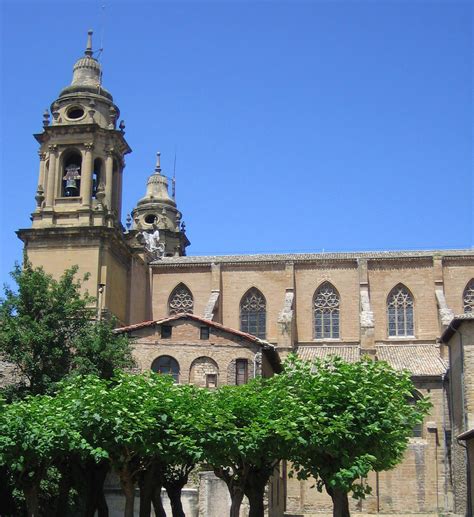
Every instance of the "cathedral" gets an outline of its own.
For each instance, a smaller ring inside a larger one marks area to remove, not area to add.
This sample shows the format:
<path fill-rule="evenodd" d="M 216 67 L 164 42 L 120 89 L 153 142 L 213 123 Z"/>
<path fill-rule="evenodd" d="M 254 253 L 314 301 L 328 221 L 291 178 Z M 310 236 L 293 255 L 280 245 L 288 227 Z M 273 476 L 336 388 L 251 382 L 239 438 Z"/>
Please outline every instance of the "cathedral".
<path fill-rule="evenodd" d="M 393 368 L 410 370 L 417 391 L 413 396 L 428 395 L 433 405 L 430 415 L 414 430 L 403 462 L 394 470 L 371 475 L 367 481 L 374 489 L 365 501 L 351 502 L 353 513 L 438 515 L 460 510 L 453 485 L 452 447 L 456 437 L 450 425 L 448 387 L 449 350 L 441 338 L 456 314 L 474 315 L 474 250 L 459 250 L 211 256 L 186 255 L 190 242 L 174 194 L 174 187 L 162 170 L 158 153 L 155 167 L 142 189 L 144 194 L 122 226 L 122 182 L 126 155 L 131 152 L 113 95 L 103 86 L 101 64 L 94 58 L 90 31 L 85 52 L 74 65 L 71 84 L 63 89 L 44 114 L 42 131 L 34 135 L 39 145 L 39 172 L 31 227 L 17 231 L 30 261 L 56 276 L 76 264 L 80 273 L 91 274 L 84 286 L 97 300 L 97 313 L 115 316 L 122 330 L 134 338 L 136 360 L 140 371 L 152 370 L 173 375 L 176 381 L 212 388 L 227 384 L 242 384 L 255 375 L 271 375 L 280 370 L 282 360 L 292 351 L 307 360 L 337 355 L 348 361 L 356 361 L 363 355 L 388 362 Z M 268 516 L 298 516 L 323 515 L 331 511 L 330 498 L 314 489 L 311 482 L 289 478 L 284 464 L 267 490 Z M 187 515 L 194 517 L 220 517 L 226 514 L 226 492 L 209 473 L 201 473 L 199 483 L 185 491 Z M 210 493 L 222 493 L 221 503 Z"/>

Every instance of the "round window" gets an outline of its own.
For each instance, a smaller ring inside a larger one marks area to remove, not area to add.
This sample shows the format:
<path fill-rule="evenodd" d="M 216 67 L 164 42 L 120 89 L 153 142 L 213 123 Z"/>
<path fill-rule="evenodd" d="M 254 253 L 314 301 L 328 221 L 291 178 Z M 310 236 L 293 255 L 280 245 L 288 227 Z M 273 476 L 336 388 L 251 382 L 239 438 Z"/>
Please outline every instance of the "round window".
<path fill-rule="evenodd" d="M 152 214 L 147 214 L 144 219 L 145 223 L 150 224 L 150 225 L 155 223 L 156 219 L 156 216 Z"/>
<path fill-rule="evenodd" d="M 83 108 L 78 106 L 74 106 L 74 107 L 69 108 L 67 112 L 67 117 L 72 120 L 76 120 L 82 118 L 84 115 L 84 110 Z"/>

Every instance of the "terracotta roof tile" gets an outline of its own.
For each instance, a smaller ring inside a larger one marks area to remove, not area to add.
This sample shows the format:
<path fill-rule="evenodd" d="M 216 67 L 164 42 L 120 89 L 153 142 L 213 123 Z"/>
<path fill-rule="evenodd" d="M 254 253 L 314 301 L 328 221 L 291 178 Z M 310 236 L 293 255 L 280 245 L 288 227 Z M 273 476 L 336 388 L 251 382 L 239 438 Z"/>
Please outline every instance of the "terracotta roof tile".
<path fill-rule="evenodd" d="M 305 360 L 324 359 L 333 356 L 340 356 L 344 361 L 351 362 L 357 362 L 360 358 L 360 347 L 352 345 L 322 345 L 320 346 L 299 346 L 297 350 L 297 354 L 300 358 Z"/>
<path fill-rule="evenodd" d="M 400 371 L 407 370 L 416 376 L 441 376 L 447 371 L 447 364 L 441 357 L 438 345 L 425 344 L 415 345 L 376 345 L 376 359 L 385 361 L 395 369 Z"/>
<path fill-rule="evenodd" d="M 411 250 L 389 251 L 337 252 L 310 253 L 268 254 L 230 255 L 192 256 L 174 257 L 168 257 L 152 262 L 152 264 L 157 266 L 176 265 L 192 265 L 201 264 L 205 265 L 213 263 L 242 263 L 265 262 L 284 262 L 290 260 L 302 262 L 320 260 L 355 260 L 360 258 L 373 259 L 419 258 L 437 256 L 449 257 L 453 256 L 458 257 L 470 257 L 474 258 L 474 252 L 470 249 L 465 249 L 447 250 Z"/>

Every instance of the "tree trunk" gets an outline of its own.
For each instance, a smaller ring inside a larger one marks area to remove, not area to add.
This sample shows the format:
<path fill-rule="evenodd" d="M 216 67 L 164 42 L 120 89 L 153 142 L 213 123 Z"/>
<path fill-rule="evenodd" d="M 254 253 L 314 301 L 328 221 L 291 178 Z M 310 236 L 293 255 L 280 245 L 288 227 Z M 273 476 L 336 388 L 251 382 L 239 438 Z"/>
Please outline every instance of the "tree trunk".
<path fill-rule="evenodd" d="M 125 497 L 125 502 L 124 517 L 134 517 L 134 508 L 135 486 L 134 480 L 132 479 L 132 475 L 129 469 L 129 465 L 125 464 L 120 471 L 120 478 L 122 489 L 124 493 Z"/>
<path fill-rule="evenodd" d="M 184 485 L 181 485 L 177 483 L 173 483 L 172 485 L 165 485 L 167 493 L 169 498 L 172 511 L 172 517 L 186 517 L 182 506 L 181 495 L 182 489 Z"/>
<path fill-rule="evenodd" d="M 85 479 L 85 488 L 86 492 L 85 497 L 85 506 L 84 517 L 94 517 L 97 510 L 98 517 L 108 517 L 109 515 L 107 503 L 105 497 L 103 488 L 106 477 L 109 470 L 109 464 L 106 460 L 96 464 L 92 459 L 85 464 L 82 474 Z"/>
<path fill-rule="evenodd" d="M 256 471 L 251 470 L 248 475 L 248 476 L 244 492 L 248 499 L 250 504 L 249 517 L 264 517 L 264 498 L 265 488 L 269 479 L 269 475 Z"/>
<path fill-rule="evenodd" d="M 61 464 L 58 468 L 60 472 L 61 477 L 59 485 L 59 491 L 58 496 L 55 503 L 55 517 L 61 517 L 68 513 L 67 512 L 69 498 L 69 494 L 72 484 L 71 474 L 71 470 L 68 464 Z M 74 461 L 71 457 L 70 462 Z"/>
<path fill-rule="evenodd" d="M 264 499 L 265 485 L 256 487 L 250 491 L 245 491 L 250 503 L 249 517 L 264 517 Z"/>
<path fill-rule="evenodd" d="M 26 503 L 28 517 L 39 517 L 39 483 L 33 480 L 33 481 L 24 486 L 23 489 L 24 494 Z"/>
<path fill-rule="evenodd" d="M 140 489 L 140 517 L 150 517 L 151 513 L 151 506 L 152 502 L 158 517 L 162 516 L 166 517 L 161 499 L 161 479 L 158 475 L 158 468 L 156 464 L 152 463 L 149 468 L 143 471 L 139 481 Z M 154 500 L 158 494 L 159 501 L 158 506 L 158 512 L 156 507 L 157 505 Z"/>
<path fill-rule="evenodd" d="M 229 517 L 239 517 L 240 512 L 240 508 L 243 500 L 244 495 L 242 491 L 240 490 L 235 490 L 230 494 L 231 496 L 231 504 Z"/>
<path fill-rule="evenodd" d="M 338 489 L 334 489 L 326 487 L 326 489 L 329 495 L 331 496 L 333 504 L 333 517 L 350 517 L 349 505 L 348 500 L 348 495 L 346 491 Z"/>
<path fill-rule="evenodd" d="M 167 517 L 163 505 L 161 495 L 161 491 L 162 487 L 161 484 L 157 484 L 153 486 L 152 498 L 153 506 L 155 513 L 156 517 Z"/>

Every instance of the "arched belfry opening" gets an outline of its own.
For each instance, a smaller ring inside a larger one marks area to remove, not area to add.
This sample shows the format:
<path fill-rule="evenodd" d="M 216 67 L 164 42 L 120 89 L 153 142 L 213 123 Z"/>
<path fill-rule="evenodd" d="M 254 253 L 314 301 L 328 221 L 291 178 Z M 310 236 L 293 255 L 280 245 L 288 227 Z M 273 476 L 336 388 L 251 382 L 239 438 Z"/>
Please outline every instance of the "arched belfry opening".
<path fill-rule="evenodd" d="M 101 158 L 96 158 L 93 165 L 92 186 L 92 197 L 95 198 L 100 184 L 103 183 L 104 178 L 103 177 L 103 162 Z"/>
<path fill-rule="evenodd" d="M 61 197 L 79 197 L 80 192 L 82 165 L 82 156 L 80 152 L 76 150 L 70 150 L 65 153 L 62 162 L 62 169 L 61 173 L 62 181 Z"/>

